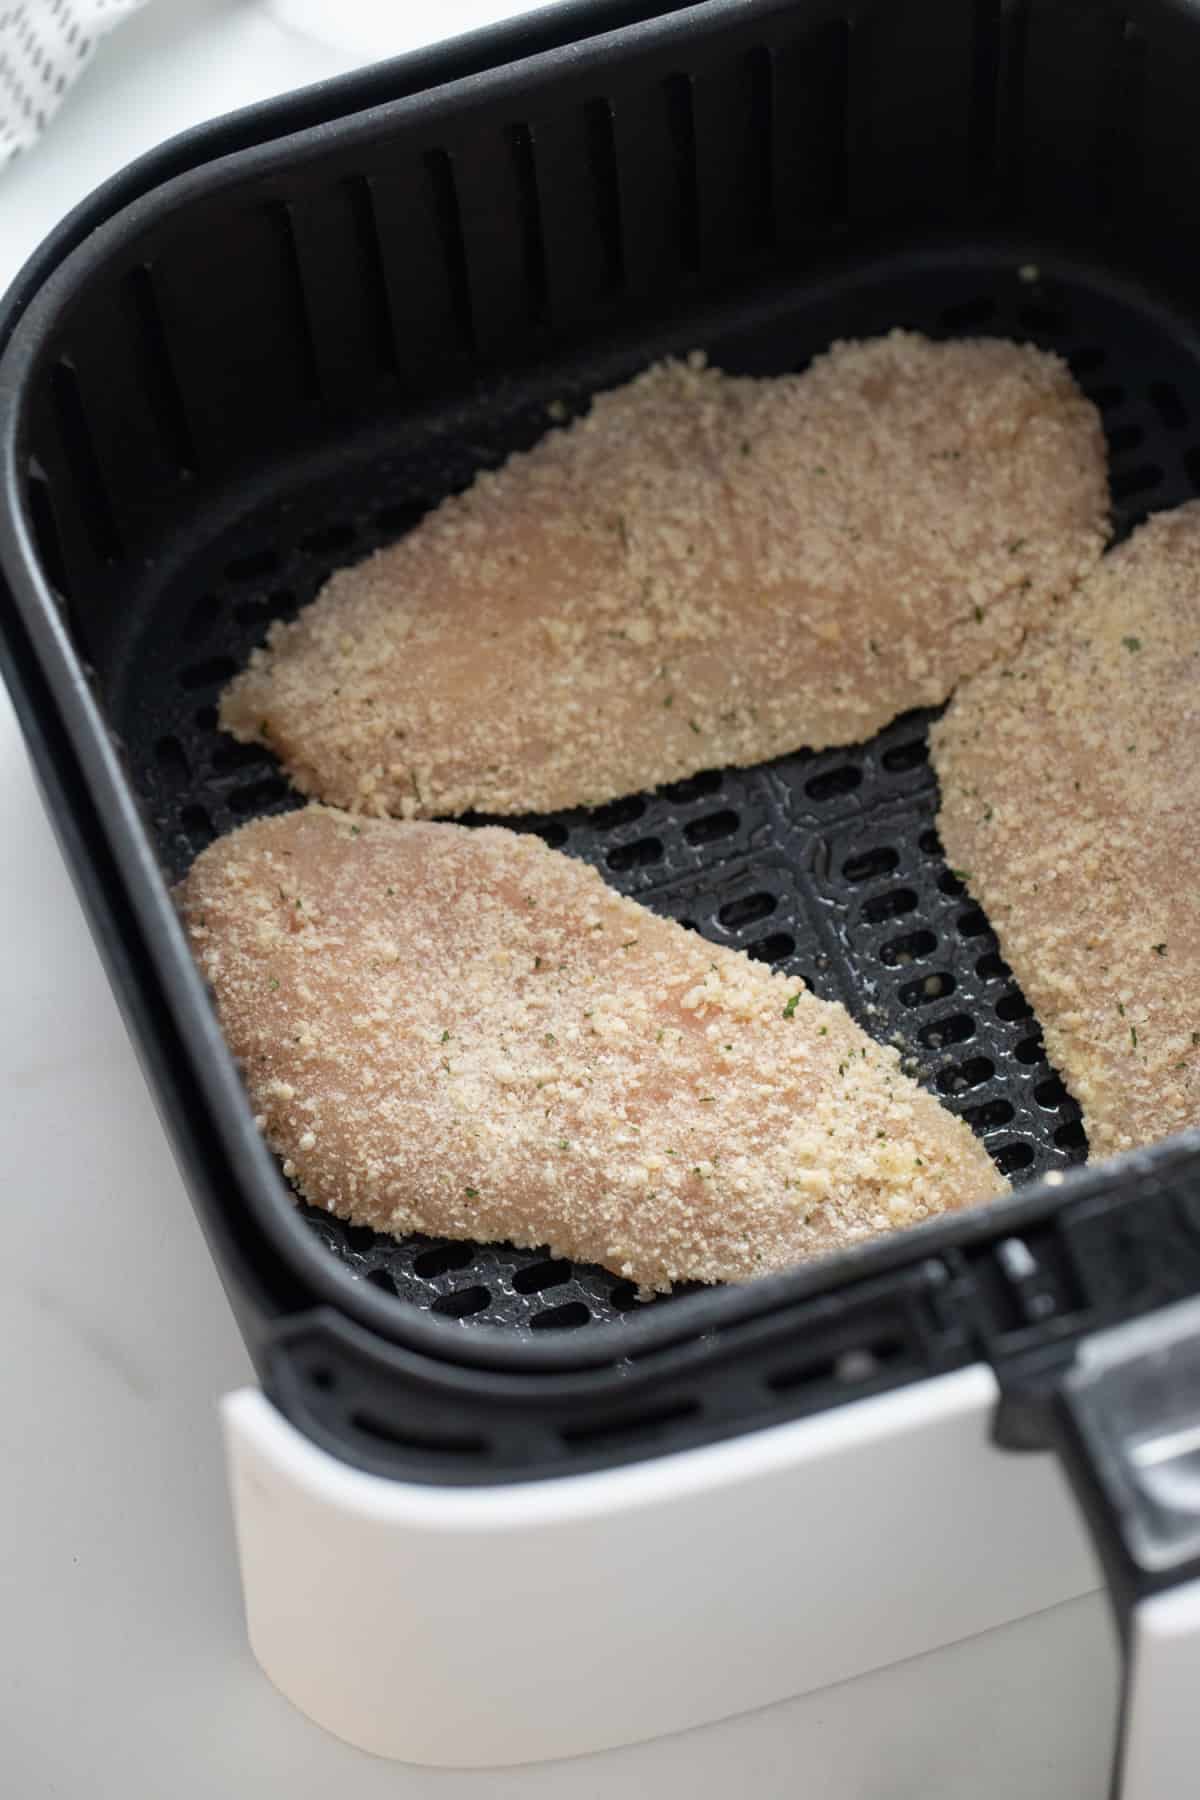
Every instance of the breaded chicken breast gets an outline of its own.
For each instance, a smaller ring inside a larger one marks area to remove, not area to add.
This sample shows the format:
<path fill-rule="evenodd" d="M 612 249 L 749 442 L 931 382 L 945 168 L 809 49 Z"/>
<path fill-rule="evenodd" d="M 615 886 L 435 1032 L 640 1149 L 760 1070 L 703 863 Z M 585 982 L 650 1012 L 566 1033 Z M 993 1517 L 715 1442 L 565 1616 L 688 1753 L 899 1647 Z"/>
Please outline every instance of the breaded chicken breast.
<path fill-rule="evenodd" d="M 1015 656 L 966 683 L 932 734 L 933 758 L 942 786 L 940 829 L 947 853 L 987 912 L 1010 964 L 1044 1028 L 1048 1054 L 1081 1104 L 1092 1153 L 1100 1156 L 1150 1142 L 1200 1121 L 1200 502 L 1154 517 L 1108 557 Z"/>
<path fill-rule="evenodd" d="M 398 544 L 338 573 L 293 624 L 278 624 L 222 698 L 221 724 L 238 738 L 272 746 L 300 791 L 351 810 L 408 817 L 543 810 L 604 801 L 711 767 L 751 764 L 791 750 L 861 741 L 905 709 L 943 703 L 957 681 L 1006 650 L 1095 564 L 1107 537 L 1106 451 L 1097 415 L 1058 358 L 1029 347 L 988 340 L 939 343 L 898 331 L 878 341 L 837 344 L 803 375 L 760 380 L 728 377 L 693 360 L 662 364 L 595 401 L 588 415 L 444 503 Z"/>
<path fill-rule="evenodd" d="M 179 892 L 183 918 L 266 1135 L 299 1190 L 313 1203 L 378 1230 L 509 1241 L 604 1265 L 653 1290 L 683 1279 L 739 1281 L 999 1193 L 1006 1185 L 968 1129 L 900 1072 L 897 1051 L 871 1042 L 844 1011 L 734 951 L 715 947 L 613 892 L 588 866 L 506 829 L 361 820 L 318 807 L 250 823 L 202 852 Z"/>

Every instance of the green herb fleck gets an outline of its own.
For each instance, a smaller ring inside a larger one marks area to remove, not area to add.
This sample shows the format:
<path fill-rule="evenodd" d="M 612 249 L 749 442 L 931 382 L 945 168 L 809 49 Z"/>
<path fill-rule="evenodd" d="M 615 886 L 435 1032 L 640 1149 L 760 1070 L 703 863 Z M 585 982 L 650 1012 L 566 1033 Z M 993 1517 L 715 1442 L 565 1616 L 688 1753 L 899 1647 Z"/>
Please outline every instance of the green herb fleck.
<path fill-rule="evenodd" d="M 544 1042 L 548 1045 L 554 1045 L 557 1041 L 555 1034 L 547 1032 L 544 1038 Z"/>
<path fill-rule="evenodd" d="M 1117 1008 L 1118 1012 L 1121 1017 L 1125 1017 L 1125 1007 L 1123 1003 L 1117 1002 Z"/>
<path fill-rule="evenodd" d="M 688 723 L 690 728 L 695 735 L 702 735 L 701 727 L 694 719 L 689 718 Z"/>
<path fill-rule="evenodd" d="M 665 709 L 670 709 L 673 705 L 673 694 L 668 694 L 663 699 L 662 704 Z"/>
<path fill-rule="evenodd" d="M 741 455 L 748 456 L 751 452 L 751 444 L 749 440 L 744 439 L 741 443 Z"/>
<path fill-rule="evenodd" d="M 887 1135 L 885 1131 L 880 1129 L 875 1133 L 878 1140 L 885 1140 Z"/>
<path fill-rule="evenodd" d="M 1122 638 L 1122 642 L 1125 648 L 1132 653 L 1140 651 L 1141 647 L 1141 641 L 1139 637 L 1135 635 L 1127 635 Z"/>
<path fill-rule="evenodd" d="M 265 718 L 260 721 L 260 734 L 267 737 L 270 733 L 270 728 L 269 721 Z"/>
<path fill-rule="evenodd" d="M 989 805 L 985 806 L 983 816 L 984 822 L 991 822 L 993 815 L 993 808 Z"/>
<path fill-rule="evenodd" d="M 838 1066 L 838 1070 L 839 1076 L 844 1076 L 846 1071 L 846 1062 L 841 1062 Z"/>
<path fill-rule="evenodd" d="M 969 880 L 969 872 L 965 870 L 956 868 L 952 868 L 950 872 L 953 877 L 959 881 L 965 883 Z"/>
<path fill-rule="evenodd" d="M 868 645 L 869 651 L 874 655 L 879 655 L 880 653 L 878 645 L 873 639 L 868 639 Z"/>
<path fill-rule="evenodd" d="M 664 1036 L 664 1030 L 659 1029 L 656 1034 L 656 1042 L 662 1043 Z"/>
<path fill-rule="evenodd" d="M 974 607 L 974 615 L 976 623 L 982 623 L 984 618 L 984 611 L 981 605 L 976 604 Z"/>
<path fill-rule="evenodd" d="M 561 1139 L 558 1142 L 558 1147 L 562 1150 L 566 1150 L 570 1148 L 569 1140 Z"/>
<path fill-rule="evenodd" d="M 448 1029 L 444 1029 L 440 1041 L 443 1044 L 447 1043 L 450 1039 L 451 1034 Z"/>
<path fill-rule="evenodd" d="M 715 1104 L 715 1097 L 711 1096 L 703 1096 L 699 1097 L 700 1104 Z"/>
<path fill-rule="evenodd" d="M 1138 1037 L 1136 1029 L 1132 1026 L 1130 1026 L 1131 1046 L 1136 1050 L 1138 1043 Z"/>
<path fill-rule="evenodd" d="M 1165 956 L 1167 948 L 1166 942 L 1152 945 L 1155 954 L 1161 957 Z"/>
<path fill-rule="evenodd" d="M 356 824 L 350 826 L 350 835 L 353 837 L 357 837 L 361 835 L 361 827 Z"/>
<path fill-rule="evenodd" d="M 464 1188 L 465 1196 L 473 1199 L 478 1197 L 478 1190 L 470 1185 Z"/>
<path fill-rule="evenodd" d="M 388 885 L 386 888 L 386 893 L 388 897 L 393 897 L 395 893 L 395 889 L 393 885 Z"/>
<path fill-rule="evenodd" d="M 280 983 L 277 977 L 271 977 L 269 984 L 270 990 L 274 992 L 279 990 Z"/>
<path fill-rule="evenodd" d="M 782 1010 L 782 1017 L 789 1020 L 793 1017 L 799 998 L 799 993 L 792 995 Z"/>
<path fill-rule="evenodd" d="M 818 1035 L 828 1035 L 828 1026 L 820 1026 Z"/>
<path fill-rule="evenodd" d="M 1022 537 L 1010 541 L 1008 548 L 1010 554 L 1018 554 L 1025 546 L 1027 540 Z"/>

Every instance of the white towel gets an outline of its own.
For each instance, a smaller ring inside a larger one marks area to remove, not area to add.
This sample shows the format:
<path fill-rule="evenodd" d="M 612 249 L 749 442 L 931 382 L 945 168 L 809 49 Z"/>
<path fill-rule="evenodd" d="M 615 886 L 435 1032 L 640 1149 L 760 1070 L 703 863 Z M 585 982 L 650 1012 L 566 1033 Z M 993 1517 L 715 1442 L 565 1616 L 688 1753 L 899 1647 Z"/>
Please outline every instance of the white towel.
<path fill-rule="evenodd" d="M 15 0 L 15 4 L 0 4 L 0 166 L 33 143 L 52 118 L 68 89 L 90 59 L 99 39 L 147 0 Z"/>

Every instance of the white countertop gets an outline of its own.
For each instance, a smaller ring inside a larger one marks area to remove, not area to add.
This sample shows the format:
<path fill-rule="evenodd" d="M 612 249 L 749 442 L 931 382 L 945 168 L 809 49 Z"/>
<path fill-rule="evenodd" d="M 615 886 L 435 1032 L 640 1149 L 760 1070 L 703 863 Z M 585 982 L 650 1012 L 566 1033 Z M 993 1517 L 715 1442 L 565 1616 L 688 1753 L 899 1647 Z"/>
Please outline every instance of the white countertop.
<path fill-rule="evenodd" d="M 421 1771 L 376 1761 L 329 1739 L 291 1709 L 260 1676 L 245 1645 L 215 1406 L 218 1395 L 250 1378 L 250 1368 L 50 833 L 8 700 L 0 689 L 0 1146 L 6 1217 L 0 1272 L 0 1791 L 25 1800 L 226 1800 L 374 1800 L 469 1800 L 657 1794 L 707 1800 L 738 1791 L 821 1800 L 896 1799 L 875 1745 L 912 1736 L 920 1664 L 638 1751 L 497 1775 Z M 69 205 L 137 153 L 199 119 L 350 67 L 355 56 L 300 36 L 251 0 L 160 0 L 105 43 L 43 143 L 0 176 L 0 288 Z M 940 1717 L 969 1721 L 974 1756 L 1001 1745 L 1006 1708 L 1020 1708 L 1034 1744 L 1008 1792 L 1083 1792 L 1051 1781 L 1061 1689 L 1040 1679 L 1042 1657 L 1057 1668 L 1094 1665 L 1100 1602 L 1093 1599 L 1047 1613 L 1038 1657 L 1006 1631 L 941 1653 Z M 940 1731 L 920 1754 L 922 1800 L 964 1793 Z M 406 0 L 393 13 L 410 44 L 419 33 L 421 7 Z M 796 1770 L 798 1739 L 821 1744 L 819 1765 Z M 459 0 L 475 21 L 505 0 Z"/>

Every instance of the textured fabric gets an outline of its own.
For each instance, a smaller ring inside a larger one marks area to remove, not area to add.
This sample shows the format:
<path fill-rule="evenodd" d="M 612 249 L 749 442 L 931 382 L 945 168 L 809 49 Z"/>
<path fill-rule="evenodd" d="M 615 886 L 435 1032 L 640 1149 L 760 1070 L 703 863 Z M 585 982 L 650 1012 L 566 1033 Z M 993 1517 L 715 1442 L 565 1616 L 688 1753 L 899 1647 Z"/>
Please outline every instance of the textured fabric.
<path fill-rule="evenodd" d="M 56 111 L 69 87 L 87 64 L 100 38 L 147 0 L 18 0 L 12 5 L 0 0 L 0 166 L 35 141 Z"/>

